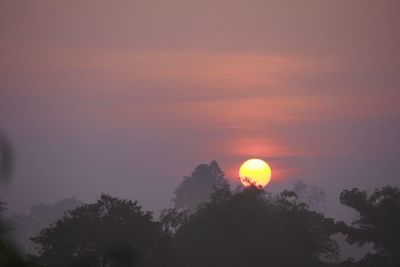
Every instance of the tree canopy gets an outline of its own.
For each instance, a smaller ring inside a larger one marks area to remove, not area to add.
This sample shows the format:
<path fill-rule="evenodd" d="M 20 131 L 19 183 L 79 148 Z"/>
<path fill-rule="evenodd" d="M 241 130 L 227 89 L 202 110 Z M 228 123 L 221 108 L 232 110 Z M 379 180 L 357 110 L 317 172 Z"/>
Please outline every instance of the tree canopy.
<path fill-rule="evenodd" d="M 366 255 L 360 262 L 363 266 L 382 266 L 389 267 L 400 266 L 400 192 L 399 188 L 388 186 L 376 190 L 370 195 L 365 191 L 355 188 L 351 190 L 344 190 L 340 197 L 341 203 L 357 211 L 359 215 L 359 219 L 355 221 L 349 226 L 343 223 L 341 229 L 346 236 L 349 243 L 361 246 L 367 243 L 373 243 L 375 251 Z"/>
<path fill-rule="evenodd" d="M 153 221 L 152 214 L 144 211 L 136 202 L 121 199 L 102 194 L 96 203 L 84 205 L 66 213 L 63 218 L 44 230 L 32 240 L 37 245 L 39 254 L 37 261 L 44 266 L 87 266 L 171 266 L 169 259 L 168 239 L 162 232 L 160 223 Z"/>
<path fill-rule="evenodd" d="M 189 216 L 175 234 L 174 241 L 174 247 L 182 267 L 211 266 L 273 266 L 277 267 L 304 266 L 324 266 L 323 259 L 336 258 L 338 251 L 337 244 L 331 237 L 336 231 L 333 219 L 325 218 L 323 214 L 309 210 L 306 205 L 296 201 L 296 195 L 292 192 L 285 192 L 274 199 L 266 196 L 262 190 L 255 187 L 247 188 L 241 192 L 234 194 L 228 189 L 220 189 L 211 195 L 210 201 L 199 207 L 197 211 Z"/>
<path fill-rule="evenodd" d="M 11 228 L 4 222 L 3 218 L 3 214 L 6 209 L 5 204 L 0 198 L 0 267 L 25 267 L 32 266 L 30 262 L 24 258 L 15 245 L 11 241 L 7 235 L 7 233 Z"/>
<path fill-rule="evenodd" d="M 209 164 L 201 164 L 197 166 L 190 176 L 186 176 L 178 187 L 175 191 L 175 197 L 173 200 L 176 209 L 186 209 L 193 210 L 201 203 L 208 200 L 209 196 L 214 190 L 216 188 L 220 188 L 229 187 L 229 183 L 226 181 L 224 172 L 220 168 L 216 161 L 213 161 Z"/>
<path fill-rule="evenodd" d="M 42 204 L 44 203 L 33 205 L 31 206 L 29 214 L 23 215 L 21 214 L 12 216 L 9 221 L 13 226 L 12 232 L 15 237 L 17 244 L 21 247 L 22 251 L 29 253 L 34 253 L 34 245 L 31 241 L 30 238 L 37 235 L 40 231 L 56 221 L 57 219 L 61 218 L 63 214 L 67 211 L 76 208 L 84 203 L 73 197 L 62 199 L 52 204 Z"/>

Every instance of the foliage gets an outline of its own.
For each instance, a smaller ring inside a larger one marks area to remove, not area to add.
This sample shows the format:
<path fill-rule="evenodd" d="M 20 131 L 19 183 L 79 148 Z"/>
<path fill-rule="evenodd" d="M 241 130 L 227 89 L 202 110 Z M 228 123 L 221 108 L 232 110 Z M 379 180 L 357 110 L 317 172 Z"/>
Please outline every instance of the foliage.
<path fill-rule="evenodd" d="M 87 204 L 70 211 L 54 224 L 44 230 L 36 237 L 31 240 L 38 245 L 39 253 L 37 261 L 46 266 L 132 266 L 170 266 L 169 257 L 168 238 L 162 234 L 161 224 L 154 222 L 151 213 L 142 211 L 141 207 L 135 202 L 115 198 L 103 193 L 95 204 Z"/>
<path fill-rule="evenodd" d="M 3 219 L 3 214 L 6 210 L 4 202 L 0 199 L 0 266 L 15 267 L 21 267 L 30 266 L 27 260 L 23 258 L 19 251 L 7 236 L 7 233 L 11 228 L 6 225 Z M 4 135 L 0 133 L 0 182 L 8 179 L 11 175 L 14 166 L 14 158 L 13 151 L 11 143 L 8 138 Z"/>
<path fill-rule="evenodd" d="M 209 164 L 201 164 L 197 166 L 190 176 L 186 176 L 183 181 L 175 191 L 175 196 L 174 201 L 176 209 L 184 209 L 195 210 L 198 204 L 208 200 L 209 195 L 213 192 L 215 188 L 220 188 L 229 187 L 229 184 L 224 177 L 224 172 L 221 170 L 216 161 L 213 161 Z"/>
<path fill-rule="evenodd" d="M 184 210 L 180 211 L 175 209 L 166 209 L 161 212 L 160 218 L 160 222 L 162 226 L 163 231 L 167 234 L 169 235 L 173 235 L 183 224 L 187 219 L 189 214 L 188 210 Z"/>
<path fill-rule="evenodd" d="M 369 196 L 367 192 L 355 188 L 351 190 L 344 190 L 340 197 L 341 203 L 356 210 L 359 214 L 360 218 L 353 222 L 351 226 L 341 223 L 341 230 L 346 236 L 349 243 L 361 246 L 369 242 L 373 243 L 375 252 L 367 254 L 360 262 L 365 266 L 383 266 L 388 267 L 400 266 L 400 192 L 399 188 L 388 186 L 376 190 Z"/>
<path fill-rule="evenodd" d="M 267 197 L 262 190 L 256 187 L 250 187 L 234 195 L 228 188 L 218 190 L 211 196 L 210 201 L 200 206 L 196 212 L 189 216 L 174 236 L 174 247 L 182 267 L 209 266 L 273 266 L 277 267 L 304 266 L 324 266 L 323 257 L 336 257 L 338 248 L 336 243 L 330 236 L 336 232 L 335 224 L 332 219 L 325 218 L 322 214 L 309 210 L 306 205 L 296 202 L 296 195 L 292 192 L 283 192 L 278 198 L 274 199 Z"/>
<path fill-rule="evenodd" d="M 0 198 L 0 267 L 26 267 L 31 266 L 27 260 L 22 257 L 18 250 L 15 246 L 7 237 L 7 233 L 10 229 L 4 222 L 2 218 L 3 213 L 6 209 L 5 208 L 4 203 Z"/>
<path fill-rule="evenodd" d="M 13 233 L 16 238 L 18 245 L 20 245 L 24 252 L 29 253 L 34 253 L 34 244 L 30 240 L 31 237 L 39 234 L 41 230 L 53 223 L 63 215 L 65 211 L 71 210 L 83 204 L 84 203 L 73 197 L 65 198 L 58 201 L 53 204 L 39 204 L 31 206 L 29 214 L 25 215 L 14 215 L 10 220 L 13 226 Z"/>

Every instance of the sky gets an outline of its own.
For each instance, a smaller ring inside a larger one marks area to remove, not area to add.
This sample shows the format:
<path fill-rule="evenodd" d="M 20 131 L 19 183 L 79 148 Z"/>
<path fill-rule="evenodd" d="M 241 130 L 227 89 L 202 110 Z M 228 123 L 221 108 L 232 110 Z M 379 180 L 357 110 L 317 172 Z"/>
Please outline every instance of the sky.
<path fill-rule="evenodd" d="M 26 212 L 32 203 L 53 202 L 64 197 L 75 196 L 83 201 L 93 201 L 103 192 L 137 200 L 145 209 L 157 212 L 163 208 L 170 207 L 174 189 L 199 164 L 217 160 L 232 184 L 237 183 L 237 173 L 242 161 L 254 157 L 266 160 L 272 168 L 272 181 L 267 189 L 275 192 L 291 186 L 298 179 L 326 190 L 328 203 L 327 213 L 340 219 L 344 211 L 339 205 L 340 190 L 356 187 L 369 190 L 389 184 L 400 185 L 400 30 L 399 1 L 250 1 L 218 0 L 188 1 L 40 1 L 1 0 L 0 5 L 0 129 L 13 141 L 16 157 L 16 167 L 12 181 L 0 190 L 11 211 Z"/>

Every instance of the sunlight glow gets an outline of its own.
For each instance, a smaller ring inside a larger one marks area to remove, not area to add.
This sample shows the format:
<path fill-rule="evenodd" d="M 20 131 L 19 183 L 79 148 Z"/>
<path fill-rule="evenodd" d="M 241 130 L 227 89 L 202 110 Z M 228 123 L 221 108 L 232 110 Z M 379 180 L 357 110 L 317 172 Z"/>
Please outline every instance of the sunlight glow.
<path fill-rule="evenodd" d="M 270 182 L 271 178 L 271 169 L 269 165 L 264 161 L 259 159 L 249 159 L 241 165 L 239 172 L 239 176 L 240 180 L 244 186 L 249 186 L 250 184 L 254 184 L 258 186 L 264 187 Z"/>

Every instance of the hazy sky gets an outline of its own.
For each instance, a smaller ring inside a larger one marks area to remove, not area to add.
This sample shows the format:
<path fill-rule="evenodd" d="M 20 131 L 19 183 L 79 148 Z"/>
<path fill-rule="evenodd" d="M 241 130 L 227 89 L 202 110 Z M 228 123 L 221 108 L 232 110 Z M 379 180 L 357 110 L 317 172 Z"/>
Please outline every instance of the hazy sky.
<path fill-rule="evenodd" d="M 54 201 L 72 195 L 84 201 L 93 201 L 102 191 L 137 200 L 147 209 L 156 211 L 169 206 L 174 190 L 185 175 L 189 174 L 197 164 L 217 160 L 233 182 L 241 162 L 254 156 L 270 162 L 273 174 L 270 191 L 290 186 L 298 177 L 310 184 L 321 186 L 328 192 L 329 213 L 337 216 L 338 194 L 342 189 L 356 186 L 368 189 L 388 184 L 400 185 L 400 30 L 399 1 L 232 1 L 205 0 L 199 1 L 31 1 L 1 0 L 0 5 L 0 128 L 10 136 L 16 148 L 17 166 L 12 183 L 1 191 L 11 210 L 26 211 L 31 203 Z"/>

